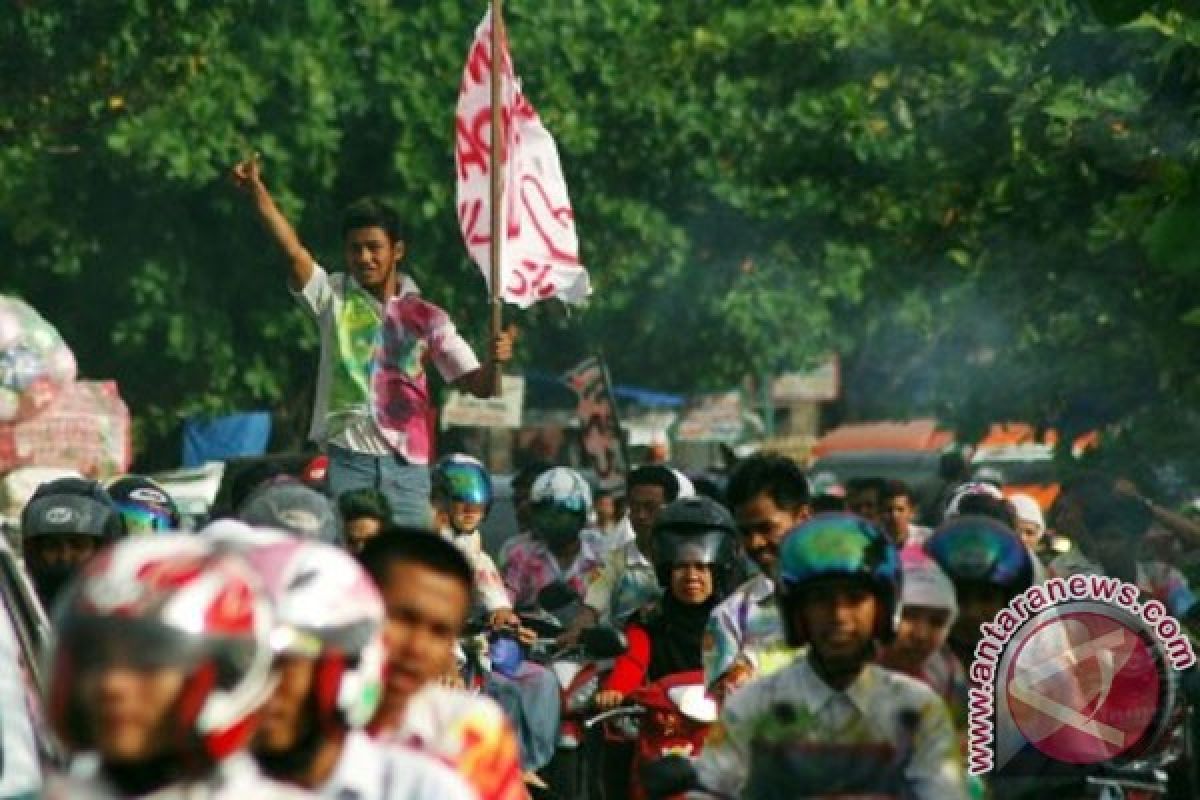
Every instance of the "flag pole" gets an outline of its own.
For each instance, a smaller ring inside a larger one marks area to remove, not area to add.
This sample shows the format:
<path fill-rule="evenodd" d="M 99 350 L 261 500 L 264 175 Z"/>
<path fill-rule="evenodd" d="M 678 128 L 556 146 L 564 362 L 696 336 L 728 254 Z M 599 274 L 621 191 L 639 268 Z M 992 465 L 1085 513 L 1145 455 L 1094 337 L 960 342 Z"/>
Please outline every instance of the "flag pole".
<path fill-rule="evenodd" d="M 503 0 L 491 0 L 492 21 L 491 38 L 491 64 L 490 187 L 491 236 L 490 245 L 490 296 L 491 308 L 489 338 L 489 350 L 501 331 L 503 323 L 503 303 L 501 293 L 502 244 L 504 239 L 502 163 L 501 150 L 503 146 L 502 131 L 502 66 Z M 499 397 L 502 393 L 502 371 L 498 368 L 493 371 L 492 397 Z"/>

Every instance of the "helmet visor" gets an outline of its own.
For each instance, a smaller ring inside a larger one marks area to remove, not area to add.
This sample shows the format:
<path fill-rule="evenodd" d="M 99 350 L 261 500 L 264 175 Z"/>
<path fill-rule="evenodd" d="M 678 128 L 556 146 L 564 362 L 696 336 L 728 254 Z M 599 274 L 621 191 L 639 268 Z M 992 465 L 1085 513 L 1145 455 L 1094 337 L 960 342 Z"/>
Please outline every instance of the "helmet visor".
<path fill-rule="evenodd" d="M 899 561 L 895 550 L 881 534 L 860 518 L 847 514 L 831 514 L 816 517 L 787 535 L 782 545 L 779 560 L 779 581 L 786 586 L 795 587 L 821 578 L 840 576 L 860 576 L 873 577 L 881 570 L 895 574 L 899 573 Z"/>
<path fill-rule="evenodd" d="M 571 510 L 552 501 L 544 501 L 534 505 L 531 510 L 530 524 L 534 534 L 549 543 L 561 543 L 578 536 L 584 527 L 586 520 L 583 512 Z"/>
<path fill-rule="evenodd" d="M 656 536 L 655 549 L 656 561 L 662 566 L 673 567 L 689 564 L 716 565 L 721 557 L 722 546 L 728 537 L 718 532 L 693 535 L 665 532 Z"/>
<path fill-rule="evenodd" d="M 169 510 L 134 504 L 119 504 L 118 508 L 124 520 L 127 533 L 133 535 L 170 531 L 174 528 Z"/>
<path fill-rule="evenodd" d="M 448 465 L 444 470 L 444 478 L 449 490 L 451 500 L 485 506 L 491 503 L 491 489 L 486 478 L 478 469 L 468 465 Z"/>
<path fill-rule="evenodd" d="M 954 581 L 975 581 L 1004 585 L 1027 581 L 1032 572 L 1031 561 L 1023 544 L 1016 535 L 999 523 L 985 517 L 959 517 L 943 526 L 926 542 L 925 549 Z"/>

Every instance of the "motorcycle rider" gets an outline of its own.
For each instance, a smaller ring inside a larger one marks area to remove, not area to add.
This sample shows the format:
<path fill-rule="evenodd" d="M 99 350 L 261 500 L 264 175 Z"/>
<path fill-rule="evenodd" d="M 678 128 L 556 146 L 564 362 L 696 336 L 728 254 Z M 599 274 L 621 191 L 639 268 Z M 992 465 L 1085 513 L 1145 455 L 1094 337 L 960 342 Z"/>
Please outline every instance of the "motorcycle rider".
<path fill-rule="evenodd" d="M 927 684 L 954 708 L 956 703 L 965 707 L 967 699 L 967 682 L 964 666 L 946 645 L 950 629 L 959 613 L 954 585 L 933 559 L 920 547 L 901 547 L 902 583 L 902 614 L 895 641 L 881 652 L 879 664 L 917 678 Z"/>
<path fill-rule="evenodd" d="M 520 622 L 512 609 L 512 603 L 499 571 L 491 557 L 484 549 L 480 527 L 490 510 L 493 500 L 493 487 L 489 472 L 479 460 L 467 455 L 451 454 L 438 461 L 433 470 L 431 500 L 434 512 L 435 528 L 446 540 L 455 544 L 469 561 L 473 570 L 477 604 L 487 613 L 489 624 L 494 627 L 518 627 Z"/>
<path fill-rule="evenodd" d="M 954 585 L 959 612 L 951 626 L 947 643 L 964 668 L 972 663 L 976 646 L 982 636 L 981 625 L 990 622 L 1012 599 L 1032 586 L 1034 572 L 1033 557 L 1015 533 L 998 521 L 989 517 L 968 515 L 951 517 L 939 527 L 925 544 L 925 551 L 938 565 Z"/>
<path fill-rule="evenodd" d="M 728 511 L 717 502 L 705 497 L 679 499 L 663 510 L 655 524 L 655 567 L 660 584 L 668 588 L 655 610 L 638 614 L 625 628 L 628 645 L 626 653 L 619 658 L 594 702 L 601 710 L 618 706 L 630 692 L 647 681 L 653 681 L 667 675 L 702 669 L 702 643 L 711 611 L 738 582 L 735 524 Z"/>
<path fill-rule="evenodd" d="M 62 478 L 40 485 L 22 512 L 21 522 L 23 555 L 26 567 L 43 607 L 52 610 L 58 594 L 71 577 L 105 544 L 125 535 L 124 520 L 107 491 L 96 481 L 77 478 Z"/>
<path fill-rule="evenodd" d="M 576 471 L 565 467 L 555 467 L 540 475 L 531 489 L 529 520 L 532 536 L 510 548 L 502 570 L 504 582 L 517 608 L 530 608 L 537 605 L 538 592 L 554 581 L 564 582 L 582 599 L 589 578 L 602 567 L 604 548 L 597 531 L 586 527 L 591 504 L 589 485 Z"/>
<path fill-rule="evenodd" d="M 296 800 L 313 795 L 264 778 L 245 749 L 262 706 L 275 686 L 270 645 L 273 620 L 269 602 L 251 570 L 238 559 L 193 536 L 165 534 L 159 536 L 126 538 L 85 564 L 80 579 L 64 596 L 57 618 L 58 638 L 51 655 L 51 674 L 46 703 L 50 724 L 63 746 L 72 754 L 93 754 L 75 765 L 71 775 L 51 779 L 45 797 L 99 800 L 140 797 L 167 800 L 178 798 Z"/>
<path fill-rule="evenodd" d="M 381 704 L 368 729 L 381 741 L 413 746 L 437 757 L 456 770 L 478 794 L 480 800 L 524 800 L 529 796 L 522 781 L 519 746 L 513 728 L 499 705 L 485 696 L 437 684 L 455 668 L 455 646 L 468 618 L 474 593 L 472 568 L 461 550 L 440 536 L 419 529 L 392 527 L 369 540 L 358 558 L 381 592 L 387 617 L 385 639 L 388 649 L 387 675 Z"/>
<path fill-rule="evenodd" d="M 788 667 L 750 683 L 728 698 L 716 729 L 700 758 L 696 769 L 702 786 L 732 796 L 755 799 L 847 795 L 948 800 L 966 797 L 964 772 L 950 720 L 943 703 L 925 684 L 872 663 L 875 645 L 893 640 L 901 580 L 898 553 L 889 538 L 868 521 L 850 514 L 825 514 L 799 525 L 781 544 L 778 563 L 777 594 L 788 644 L 810 647 Z"/>
<path fill-rule="evenodd" d="M 1052 561 L 1047 570 L 1051 577 L 1066 578 L 1076 574 L 1106 575 L 1119 578 L 1137 586 L 1143 594 L 1161 602 L 1176 619 L 1194 629 L 1200 626 L 1200 606 L 1183 573 L 1163 561 L 1139 559 L 1141 541 L 1153 522 L 1152 511 L 1135 497 L 1114 491 L 1109 486 L 1085 484 L 1083 488 L 1065 493 L 1060 502 L 1076 513 L 1059 513 L 1060 530 L 1071 538 L 1075 547 Z"/>
<path fill-rule="evenodd" d="M 741 536 L 743 548 L 760 570 L 713 610 L 706 630 L 704 654 L 705 681 L 717 702 L 722 702 L 727 694 L 759 673 L 768 672 L 790 662 L 792 655 L 786 648 L 772 576 L 782 540 L 795 526 L 811 517 L 809 485 L 801 468 L 791 459 L 776 455 L 755 455 L 740 463 L 731 476 L 726 494 Z"/>
<path fill-rule="evenodd" d="M 582 631 L 600 622 L 619 625 L 640 609 L 658 599 L 662 595 L 651 559 L 653 552 L 653 525 L 663 507 L 681 497 L 694 496 L 694 489 L 682 474 L 664 465 L 656 464 L 636 468 L 627 478 L 628 523 L 632 530 L 632 537 L 621 534 L 621 523 L 616 534 L 625 541 L 609 549 L 602 567 L 589 582 L 583 607 L 570 627 L 559 639 L 561 645 L 576 644 Z"/>
<path fill-rule="evenodd" d="M 381 697 L 386 657 L 383 602 L 371 579 L 349 555 L 331 545 L 265 532 L 257 545 L 239 547 L 245 559 L 262 579 L 276 611 L 276 628 L 272 637 L 280 683 L 263 708 L 262 720 L 253 743 L 254 756 L 265 773 L 278 780 L 307 788 L 330 800 L 352 796 L 361 800 L 389 798 L 470 800 L 475 795 L 454 772 L 431 757 L 408 748 L 388 747 L 373 740 L 362 731 L 374 714 Z"/>
<path fill-rule="evenodd" d="M 123 517 L 126 533 L 133 535 L 146 533 L 175 532 L 181 529 L 182 516 L 176 503 L 161 486 L 149 478 L 138 475 L 126 475 L 109 484 L 107 491 Z"/>
<path fill-rule="evenodd" d="M 378 534 L 391 522 L 392 514 L 386 496 L 377 490 L 369 488 L 361 488 L 345 492 L 336 500 L 348 549 L 352 552 L 359 553 L 368 539 Z"/>

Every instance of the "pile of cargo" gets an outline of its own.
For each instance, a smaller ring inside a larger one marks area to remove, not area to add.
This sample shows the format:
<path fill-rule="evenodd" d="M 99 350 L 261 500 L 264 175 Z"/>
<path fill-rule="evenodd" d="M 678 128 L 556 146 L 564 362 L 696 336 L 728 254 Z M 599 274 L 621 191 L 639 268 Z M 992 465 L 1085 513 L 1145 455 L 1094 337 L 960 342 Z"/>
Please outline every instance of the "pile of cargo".
<path fill-rule="evenodd" d="M 131 459 L 131 424 L 129 410 L 121 399 L 115 383 L 77 380 L 76 358 L 55 328 L 23 300 L 0 294 L 0 514 L 22 506 L 31 476 L 45 477 L 53 473 L 79 474 L 103 480 L 127 470 Z"/>

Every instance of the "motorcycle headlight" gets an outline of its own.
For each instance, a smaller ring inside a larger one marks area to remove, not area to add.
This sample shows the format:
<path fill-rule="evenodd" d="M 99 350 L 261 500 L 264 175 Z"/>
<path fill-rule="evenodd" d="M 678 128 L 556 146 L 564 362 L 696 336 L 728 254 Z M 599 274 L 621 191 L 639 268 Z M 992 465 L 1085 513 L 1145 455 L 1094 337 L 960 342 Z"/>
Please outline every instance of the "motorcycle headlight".
<path fill-rule="evenodd" d="M 595 674 L 569 693 L 566 706 L 567 713 L 574 714 L 586 711 L 590 706 L 593 699 L 599 688 L 600 678 L 599 674 Z"/>

